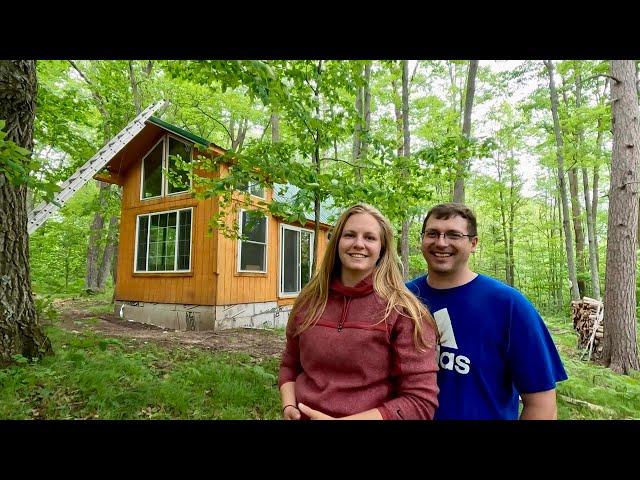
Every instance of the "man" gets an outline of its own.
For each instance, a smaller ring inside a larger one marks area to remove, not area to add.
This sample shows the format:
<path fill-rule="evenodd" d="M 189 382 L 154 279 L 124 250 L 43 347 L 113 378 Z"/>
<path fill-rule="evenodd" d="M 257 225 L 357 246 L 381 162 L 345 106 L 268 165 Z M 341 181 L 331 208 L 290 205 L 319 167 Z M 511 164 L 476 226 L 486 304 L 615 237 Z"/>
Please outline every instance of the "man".
<path fill-rule="evenodd" d="M 435 206 L 428 212 L 423 224 L 421 249 L 428 266 L 428 273 L 407 283 L 407 287 L 426 304 L 435 318 L 440 334 L 438 385 L 440 389 L 438 409 L 434 419 L 518 419 L 519 395 L 524 403 L 520 419 L 557 419 L 555 386 L 558 381 L 566 380 L 567 376 L 556 348 L 542 319 L 531 303 L 517 290 L 490 277 L 472 272 L 468 265 L 469 255 L 475 251 L 478 243 L 476 218 L 472 211 L 462 204 L 449 203 Z"/>

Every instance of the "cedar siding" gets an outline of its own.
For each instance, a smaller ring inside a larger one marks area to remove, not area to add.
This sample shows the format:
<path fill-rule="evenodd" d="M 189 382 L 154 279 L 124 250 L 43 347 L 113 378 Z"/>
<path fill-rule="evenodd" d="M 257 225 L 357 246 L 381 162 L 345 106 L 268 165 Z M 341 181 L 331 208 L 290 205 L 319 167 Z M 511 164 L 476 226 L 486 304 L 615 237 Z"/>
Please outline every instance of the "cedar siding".
<path fill-rule="evenodd" d="M 294 298 L 279 298 L 280 230 L 281 220 L 268 215 L 267 228 L 267 273 L 237 271 L 239 248 L 237 239 L 226 238 L 216 230 L 208 234 L 208 222 L 219 209 L 217 199 L 197 200 L 188 192 L 156 198 L 141 200 L 142 159 L 168 131 L 153 124 L 149 125 L 108 163 L 109 176 L 97 175 L 98 179 L 121 185 L 123 189 L 121 207 L 120 236 L 115 297 L 117 301 L 213 306 L 268 302 L 277 302 L 279 306 L 292 305 Z M 135 272 L 136 230 L 138 215 L 178 210 L 192 207 L 191 228 L 191 267 L 189 272 Z M 328 226 L 321 224 L 319 242 L 320 260 L 328 242 L 327 238 Z M 208 150 L 213 155 L 223 153 L 221 149 L 211 145 Z M 228 222 L 237 221 L 238 211 L 229 214 Z M 266 201 L 271 202 L 272 190 L 266 189 Z M 309 222 L 303 227 L 313 231 L 313 223 Z M 224 175 L 227 168 L 223 166 L 220 173 Z M 250 197 L 257 202 L 264 199 Z"/>

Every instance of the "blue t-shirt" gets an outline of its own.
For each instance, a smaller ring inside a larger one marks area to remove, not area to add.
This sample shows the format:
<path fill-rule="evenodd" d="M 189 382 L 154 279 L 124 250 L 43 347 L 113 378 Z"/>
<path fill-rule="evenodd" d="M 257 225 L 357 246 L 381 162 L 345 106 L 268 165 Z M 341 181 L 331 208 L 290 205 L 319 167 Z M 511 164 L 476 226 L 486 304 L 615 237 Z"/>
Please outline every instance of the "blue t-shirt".
<path fill-rule="evenodd" d="M 440 335 L 438 385 L 440 389 L 439 405 L 434 419 L 518 419 L 518 396 L 522 393 L 532 393 L 554 389 L 557 382 L 568 378 L 555 345 L 540 315 L 529 301 L 517 290 L 488 276 L 480 274 L 469 283 L 451 289 L 434 289 L 427 284 L 425 275 L 408 282 L 407 286 L 429 309 L 436 321 Z"/>

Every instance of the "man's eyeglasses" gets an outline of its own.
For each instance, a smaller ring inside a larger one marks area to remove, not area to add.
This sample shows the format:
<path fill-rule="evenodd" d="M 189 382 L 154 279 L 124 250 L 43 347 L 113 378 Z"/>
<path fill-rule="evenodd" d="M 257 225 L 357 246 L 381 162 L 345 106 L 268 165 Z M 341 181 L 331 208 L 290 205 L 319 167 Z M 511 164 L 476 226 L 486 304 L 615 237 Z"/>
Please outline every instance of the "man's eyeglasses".
<path fill-rule="evenodd" d="M 459 232 L 453 231 L 444 232 L 442 233 L 438 231 L 434 230 L 426 230 L 423 234 L 423 238 L 426 238 L 430 240 L 437 240 L 440 236 L 444 236 L 445 239 L 451 241 L 459 241 L 466 237 L 472 238 L 476 236 L 476 235 L 463 234 Z"/>

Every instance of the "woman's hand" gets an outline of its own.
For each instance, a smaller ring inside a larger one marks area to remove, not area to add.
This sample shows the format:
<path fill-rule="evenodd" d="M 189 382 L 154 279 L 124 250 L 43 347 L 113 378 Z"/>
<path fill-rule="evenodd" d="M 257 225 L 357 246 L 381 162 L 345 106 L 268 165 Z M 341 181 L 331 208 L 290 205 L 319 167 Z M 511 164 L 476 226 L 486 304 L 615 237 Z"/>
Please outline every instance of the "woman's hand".
<path fill-rule="evenodd" d="M 301 412 L 312 420 L 382 420 L 383 418 L 379 410 L 376 408 L 339 418 L 330 416 L 322 412 L 313 409 L 299 402 L 298 407 Z"/>
<path fill-rule="evenodd" d="M 331 420 L 335 418 L 316 410 L 312 409 L 309 407 L 299 402 L 298 406 L 300 411 L 307 416 L 312 420 Z"/>
<path fill-rule="evenodd" d="M 300 410 L 293 405 L 288 405 L 283 408 L 283 419 L 286 420 L 300 420 L 301 416 Z"/>

